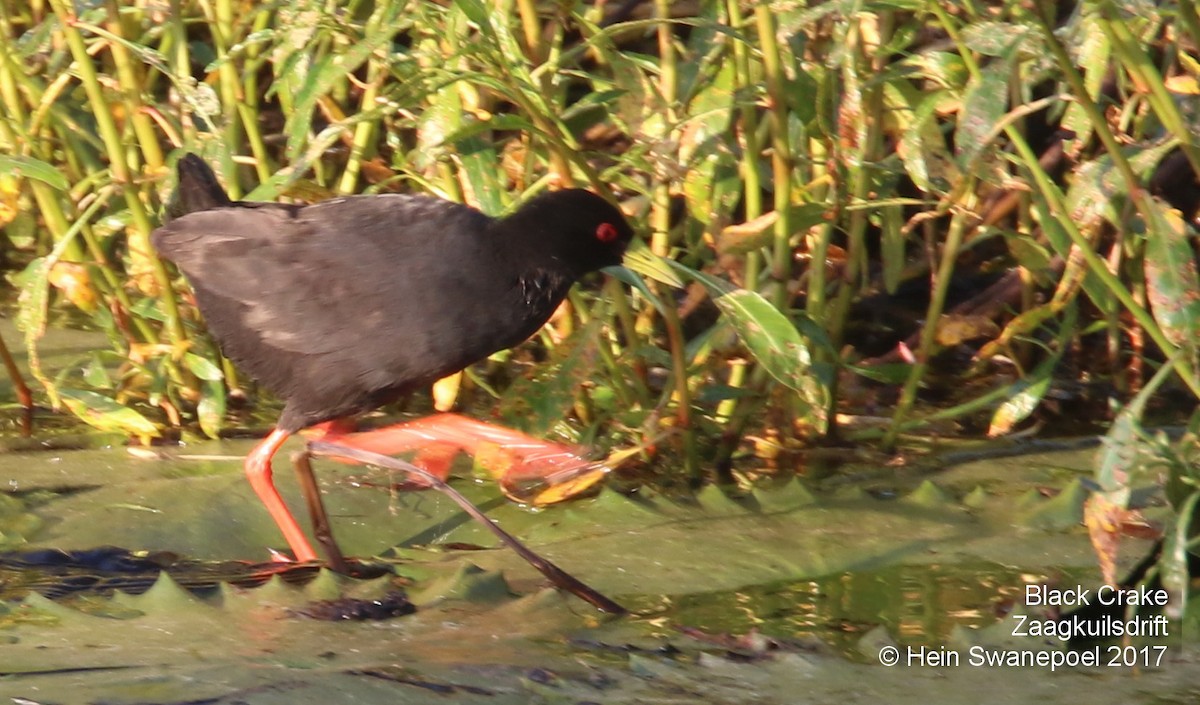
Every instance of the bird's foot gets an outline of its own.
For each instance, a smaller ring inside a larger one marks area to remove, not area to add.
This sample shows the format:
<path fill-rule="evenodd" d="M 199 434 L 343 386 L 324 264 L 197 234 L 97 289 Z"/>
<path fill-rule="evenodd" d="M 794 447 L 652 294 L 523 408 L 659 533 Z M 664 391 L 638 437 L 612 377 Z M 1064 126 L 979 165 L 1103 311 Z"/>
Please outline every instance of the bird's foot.
<path fill-rule="evenodd" d="M 460 451 L 473 455 L 497 480 L 505 494 L 516 501 L 546 504 L 564 500 L 581 492 L 602 479 L 609 469 L 601 463 L 585 459 L 573 448 L 532 437 L 520 432 L 467 418 L 456 414 L 445 413 L 364 432 L 346 433 L 331 426 L 319 426 L 320 439 L 386 455 L 417 451 L 414 463 L 441 479 L 448 477 L 453 459 Z"/>

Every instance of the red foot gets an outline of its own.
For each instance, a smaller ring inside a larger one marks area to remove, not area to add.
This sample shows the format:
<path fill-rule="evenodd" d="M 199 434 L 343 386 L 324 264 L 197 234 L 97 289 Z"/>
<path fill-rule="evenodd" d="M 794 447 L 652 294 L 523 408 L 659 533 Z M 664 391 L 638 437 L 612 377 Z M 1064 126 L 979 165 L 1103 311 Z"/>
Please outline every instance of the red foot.
<path fill-rule="evenodd" d="M 458 452 L 464 452 L 484 459 L 484 463 L 505 486 L 506 492 L 517 483 L 555 485 L 572 481 L 582 474 L 595 473 L 599 466 L 585 459 L 566 446 L 534 438 L 520 432 L 474 420 L 455 414 L 445 413 L 373 430 L 342 435 L 329 427 L 322 428 L 321 439 L 389 456 L 415 450 L 419 452 L 414 462 L 444 480 L 448 475 L 451 461 Z"/>

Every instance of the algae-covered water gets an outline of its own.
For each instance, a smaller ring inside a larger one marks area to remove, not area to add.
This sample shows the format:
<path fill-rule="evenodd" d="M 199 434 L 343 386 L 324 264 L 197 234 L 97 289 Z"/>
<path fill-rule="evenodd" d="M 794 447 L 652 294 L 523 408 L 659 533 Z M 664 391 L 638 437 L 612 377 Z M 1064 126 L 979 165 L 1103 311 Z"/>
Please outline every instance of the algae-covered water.
<path fill-rule="evenodd" d="M 455 481 L 491 517 L 562 567 L 632 609 L 632 616 L 613 619 L 549 587 L 542 577 L 436 492 L 389 492 L 386 474 L 330 463 L 317 465 L 339 538 L 350 555 L 381 557 L 382 576 L 357 581 L 325 572 L 293 584 L 277 578 L 254 587 L 243 579 L 254 567 L 227 562 L 196 580 L 197 561 L 269 561 L 268 548 L 282 543 L 242 477 L 240 459 L 250 441 L 201 443 L 146 457 L 119 447 L 69 451 L 13 451 L 0 455 L 0 482 L 7 488 L 0 523 L 5 548 L 23 557 L 45 548 L 79 551 L 109 544 L 148 558 L 152 566 L 115 593 L 94 580 L 103 566 L 9 566 L 0 572 L 6 599 L 0 622 L 0 695 L 44 703 L 319 702 L 611 702 L 615 703 L 1026 702 L 1070 693 L 1091 703 L 1191 702 L 1200 669 L 1175 622 L 1166 637 L 1137 643 L 1169 647 L 1154 664 L 1065 668 L 976 666 L 966 662 L 972 646 L 993 651 L 1063 652 L 1057 639 L 1014 636 L 1018 613 L 1042 618 L 1052 611 L 1021 606 L 1027 584 L 1096 586 L 1095 561 L 1078 521 L 1092 450 L 976 462 L 895 481 L 894 491 L 865 493 L 791 481 L 738 497 L 711 487 L 690 500 L 604 490 L 596 496 L 536 512 L 507 502 L 489 482 Z M 417 612 L 384 620 L 330 622 L 312 618 L 313 607 L 343 596 L 379 597 L 404 588 Z M 961 656 L 958 667 L 905 660 L 890 668 L 879 661 L 890 646 L 907 658 L 922 647 Z M 37 593 L 63 580 L 91 587 L 51 600 Z M 1128 565 L 1148 548 L 1131 541 L 1122 555 Z M 281 467 L 280 482 L 289 501 L 299 501 Z M 172 567 L 173 578 L 159 576 L 155 562 Z"/>

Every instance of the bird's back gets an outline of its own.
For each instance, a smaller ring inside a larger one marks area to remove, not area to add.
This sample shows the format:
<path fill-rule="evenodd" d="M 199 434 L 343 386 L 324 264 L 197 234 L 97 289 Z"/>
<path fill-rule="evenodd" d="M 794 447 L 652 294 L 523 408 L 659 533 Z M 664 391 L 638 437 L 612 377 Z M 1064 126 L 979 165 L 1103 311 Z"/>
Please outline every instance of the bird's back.
<path fill-rule="evenodd" d="M 492 220 L 468 207 L 429 197 L 390 195 L 343 198 L 308 206 L 239 203 L 182 216 L 154 233 L 154 246 L 188 275 L 209 327 L 227 355 L 261 383 L 288 402 L 279 426 L 287 430 L 370 409 L 525 339 L 544 323 L 554 307 L 530 304 L 521 288 L 523 272 L 511 262 L 489 226 Z"/>

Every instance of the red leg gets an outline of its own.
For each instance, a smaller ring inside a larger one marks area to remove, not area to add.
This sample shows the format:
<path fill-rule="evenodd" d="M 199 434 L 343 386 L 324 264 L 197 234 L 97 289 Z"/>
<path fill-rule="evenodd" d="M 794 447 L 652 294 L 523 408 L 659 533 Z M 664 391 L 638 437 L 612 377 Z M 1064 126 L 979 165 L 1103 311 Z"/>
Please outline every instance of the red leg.
<path fill-rule="evenodd" d="M 315 561 L 318 557 L 300 526 L 283 501 L 273 483 L 271 459 L 290 434 L 280 429 L 275 429 L 248 454 L 244 462 L 244 467 L 252 487 L 281 531 L 299 562 Z"/>
<path fill-rule="evenodd" d="M 436 457 L 444 457 L 444 446 L 454 447 L 465 453 L 478 454 L 487 446 L 493 446 L 523 465 L 541 465 L 548 469 L 562 469 L 570 466 L 591 464 L 566 447 L 512 430 L 455 414 L 439 414 L 386 427 L 343 435 L 335 432 L 327 432 L 323 439 L 389 456 L 432 446 L 440 447 Z"/>

